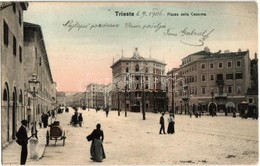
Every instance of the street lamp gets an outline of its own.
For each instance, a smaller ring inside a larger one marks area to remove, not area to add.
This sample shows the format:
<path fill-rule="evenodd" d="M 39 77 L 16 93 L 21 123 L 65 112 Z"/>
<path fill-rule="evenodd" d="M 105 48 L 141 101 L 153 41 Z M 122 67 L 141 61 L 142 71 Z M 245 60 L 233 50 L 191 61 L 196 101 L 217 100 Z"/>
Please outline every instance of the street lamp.
<path fill-rule="evenodd" d="M 179 73 L 175 73 L 175 75 L 172 70 L 171 76 L 172 77 L 168 79 L 171 79 L 171 91 L 172 95 L 171 93 L 172 99 L 172 105 L 171 103 L 172 109 L 172 113 L 175 114 L 175 110 L 174 99 L 174 95 L 176 86 L 177 78 L 176 78 L 178 74 Z"/>
<path fill-rule="evenodd" d="M 36 116 L 35 103 L 37 91 L 39 89 L 39 85 L 40 81 L 38 80 L 37 79 L 37 75 L 35 74 L 33 74 L 31 80 L 29 80 L 30 92 L 32 94 L 33 100 L 33 134 L 37 133 L 36 132 L 36 124 L 35 122 Z M 31 153 L 30 154 L 32 155 L 30 155 L 32 159 L 38 159 L 38 154 L 36 150 L 37 149 L 38 141 L 34 135 L 30 140 Z"/>
<path fill-rule="evenodd" d="M 116 87 L 118 100 L 117 99 L 118 109 L 118 116 L 120 116 L 120 109 L 119 96 L 119 90 L 118 83 L 116 83 Z"/>
<path fill-rule="evenodd" d="M 214 90 L 215 89 L 211 88 L 211 98 L 212 96 L 211 105 L 211 116 L 213 117 L 214 112 L 213 111 L 213 102 Z"/>
<path fill-rule="evenodd" d="M 127 97 L 126 99 L 127 91 L 127 85 L 125 85 L 125 117 L 127 117 L 127 109 L 126 105 L 127 103 L 126 101 Z"/>

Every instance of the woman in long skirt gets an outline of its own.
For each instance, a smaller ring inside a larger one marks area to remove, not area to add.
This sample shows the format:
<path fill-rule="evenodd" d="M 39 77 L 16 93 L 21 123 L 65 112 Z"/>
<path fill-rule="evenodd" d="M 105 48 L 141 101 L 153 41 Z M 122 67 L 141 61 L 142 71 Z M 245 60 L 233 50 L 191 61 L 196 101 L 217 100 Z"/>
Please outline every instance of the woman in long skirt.
<path fill-rule="evenodd" d="M 91 144 L 90 150 L 91 158 L 93 161 L 102 162 L 102 160 L 106 158 L 103 146 L 104 135 L 102 130 L 101 129 L 100 130 L 101 126 L 100 124 L 97 124 L 96 129 L 94 129 L 90 136 L 91 136 L 92 143 Z"/>
<path fill-rule="evenodd" d="M 169 134 L 173 134 L 175 132 L 174 129 L 174 125 L 175 121 L 174 123 L 174 118 L 172 114 L 171 113 L 168 119 L 168 123 L 169 121 L 168 126 L 167 133 Z"/>

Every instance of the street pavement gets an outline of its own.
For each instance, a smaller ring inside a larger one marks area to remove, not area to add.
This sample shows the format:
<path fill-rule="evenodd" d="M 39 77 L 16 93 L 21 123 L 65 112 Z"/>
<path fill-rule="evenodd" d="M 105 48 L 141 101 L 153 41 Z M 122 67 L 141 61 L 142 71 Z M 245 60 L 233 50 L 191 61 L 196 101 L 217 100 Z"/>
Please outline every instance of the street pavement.
<path fill-rule="evenodd" d="M 187 115 L 175 115 L 175 134 L 159 134 L 160 127 L 159 122 L 160 114 L 150 113 L 146 113 L 146 120 L 142 120 L 142 114 L 129 112 L 125 118 L 123 110 L 120 117 L 116 111 L 110 111 L 107 118 L 104 111 L 86 110 L 79 109 L 79 112 L 83 114 L 84 122 L 82 127 L 75 127 L 69 124 L 70 119 L 74 112 L 70 107 L 70 112 L 66 113 L 58 114 L 57 120 L 61 122 L 62 129 L 66 131 L 66 143 L 63 147 L 61 141 L 57 141 L 57 146 L 54 146 L 54 141 L 51 141 L 49 146 L 46 147 L 41 159 L 37 160 L 28 159 L 27 164 L 34 165 L 91 165 L 95 164 L 110 165 L 148 165 L 173 165 L 194 164 L 198 165 L 203 164 L 228 164 L 242 165 L 257 164 L 259 160 L 258 149 L 259 142 L 258 139 L 258 121 L 250 118 L 246 119 L 221 116 L 214 117 L 204 116 L 200 118 L 190 117 Z M 92 132 L 95 128 L 97 123 L 101 123 L 101 128 L 104 132 L 105 139 L 103 143 L 107 158 L 101 163 L 95 163 L 91 160 L 89 151 L 91 143 L 86 140 L 86 136 Z M 19 164 L 20 148 L 15 142 L 3 151 L 4 164 Z M 45 145 L 46 129 L 39 129 L 40 144 Z M 167 123 L 168 113 L 164 117 L 167 131 Z M 11 152 L 14 155 L 6 155 Z"/>
<path fill-rule="evenodd" d="M 2 160 L 2 165 L 20 165 L 21 146 L 16 143 L 16 141 L 12 141 L 6 148 L 2 149 L 2 154 L 1 156 Z M 47 128 L 41 128 L 37 127 L 38 133 L 37 132 L 38 141 L 38 145 L 36 151 L 37 149 L 38 155 L 38 159 L 31 159 L 30 156 L 30 141 L 28 141 L 28 153 L 27 160 L 26 164 L 33 162 L 36 160 L 38 160 L 37 161 L 41 159 L 44 153 L 46 145 L 46 136 Z M 56 119 L 49 118 L 49 124 L 51 121 Z M 31 134 L 31 131 L 28 131 L 28 136 L 32 135 Z"/>

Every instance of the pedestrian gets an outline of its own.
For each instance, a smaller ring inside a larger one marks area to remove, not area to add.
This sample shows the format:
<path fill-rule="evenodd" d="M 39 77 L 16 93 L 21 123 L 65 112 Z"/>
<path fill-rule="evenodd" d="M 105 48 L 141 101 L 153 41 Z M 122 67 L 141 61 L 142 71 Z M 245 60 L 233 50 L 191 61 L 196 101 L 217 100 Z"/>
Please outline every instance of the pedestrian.
<path fill-rule="evenodd" d="M 169 134 L 173 134 L 175 132 L 174 129 L 174 122 L 175 124 L 173 114 L 170 114 L 168 120 L 168 126 L 167 133 Z"/>
<path fill-rule="evenodd" d="M 78 113 L 79 112 L 75 111 L 73 117 L 72 118 L 73 124 L 75 127 L 78 123 Z"/>
<path fill-rule="evenodd" d="M 49 118 L 48 114 L 43 113 L 43 122 L 42 120 L 44 128 L 47 128 L 48 124 L 48 120 Z"/>
<path fill-rule="evenodd" d="M 163 131 L 164 134 L 166 134 L 165 131 L 165 127 L 164 116 L 164 112 L 163 112 L 160 118 L 160 120 L 159 124 L 161 125 L 160 129 L 159 134 L 163 134 L 161 132 Z"/>
<path fill-rule="evenodd" d="M 65 107 L 65 112 L 68 113 L 69 112 L 69 108 L 67 107 Z"/>
<path fill-rule="evenodd" d="M 96 129 L 94 129 L 92 133 L 88 136 L 87 137 L 88 141 L 92 141 L 90 149 L 91 158 L 90 159 L 97 162 L 102 162 L 102 160 L 106 158 L 103 146 L 104 134 L 102 130 L 101 131 L 101 126 L 102 125 L 98 124 L 96 125 Z"/>
<path fill-rule="evenodd" d="M 28 123 L 28 121 L 26 120 L 22 120 L 21 122 L 22 124 L 17 133 L 16 134 L 17 139 L 21 142 L 19 143 L 22 147 L 21 152 L 20 165 L 25 165 L 27 159 L 28 151 L 27 145 L 28 143 L 29 137 L 28 139 L 27 131 L 27 127 L 26 127 Z"/>
<path fill-rule="evenodd" d="M 109 108 L 107 107 L 105 108 L 106 116 L 107 118 L 109 113 Z"/>
<path fill-rule="evenodd" d="M 55 118 L 55 110 L 53 110 L 51 111 L 52 117 L 53 118 Z"/>
<path fill-rule="evenodd" d="M 82 126 L 83 119 L 82 114 L 83 113 L 80 113 L 78 119 L 80 127 Z"/>

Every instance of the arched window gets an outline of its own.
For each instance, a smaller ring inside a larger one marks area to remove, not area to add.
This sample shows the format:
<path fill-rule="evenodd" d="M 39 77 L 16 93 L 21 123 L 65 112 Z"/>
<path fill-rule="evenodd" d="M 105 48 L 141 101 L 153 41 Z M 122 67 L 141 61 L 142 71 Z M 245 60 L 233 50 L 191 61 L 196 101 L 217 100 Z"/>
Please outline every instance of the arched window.
<path fill-rule="evenodd" d="M 7 89 L 4 89 L 3 96 L 3 101 L 7 101 L 8 97 L 8 94 Z"/>
<path fill-rule="evenodd" d="M 19 98 L 19 102 L 22 103 L 23 101 L 23 97 L 22 90 L 20 90 Z"/>
<path fill-rule="evenodd" d="M 128 67 L 126 67 L 126 71 L 128 74 L 129 70 Z"/>
<path fill-rule="evenodd" d="M 139 66 L 138 63 L 135 67 L 135 71 L 139 71 Z"/>
<path fill-rule="evenodd" d="M 9 90 L 8 85 L 9 84 L 5 83 L 5 88 L 3 92 L 3 101 L 8 101 L 9 99 Z"/>

